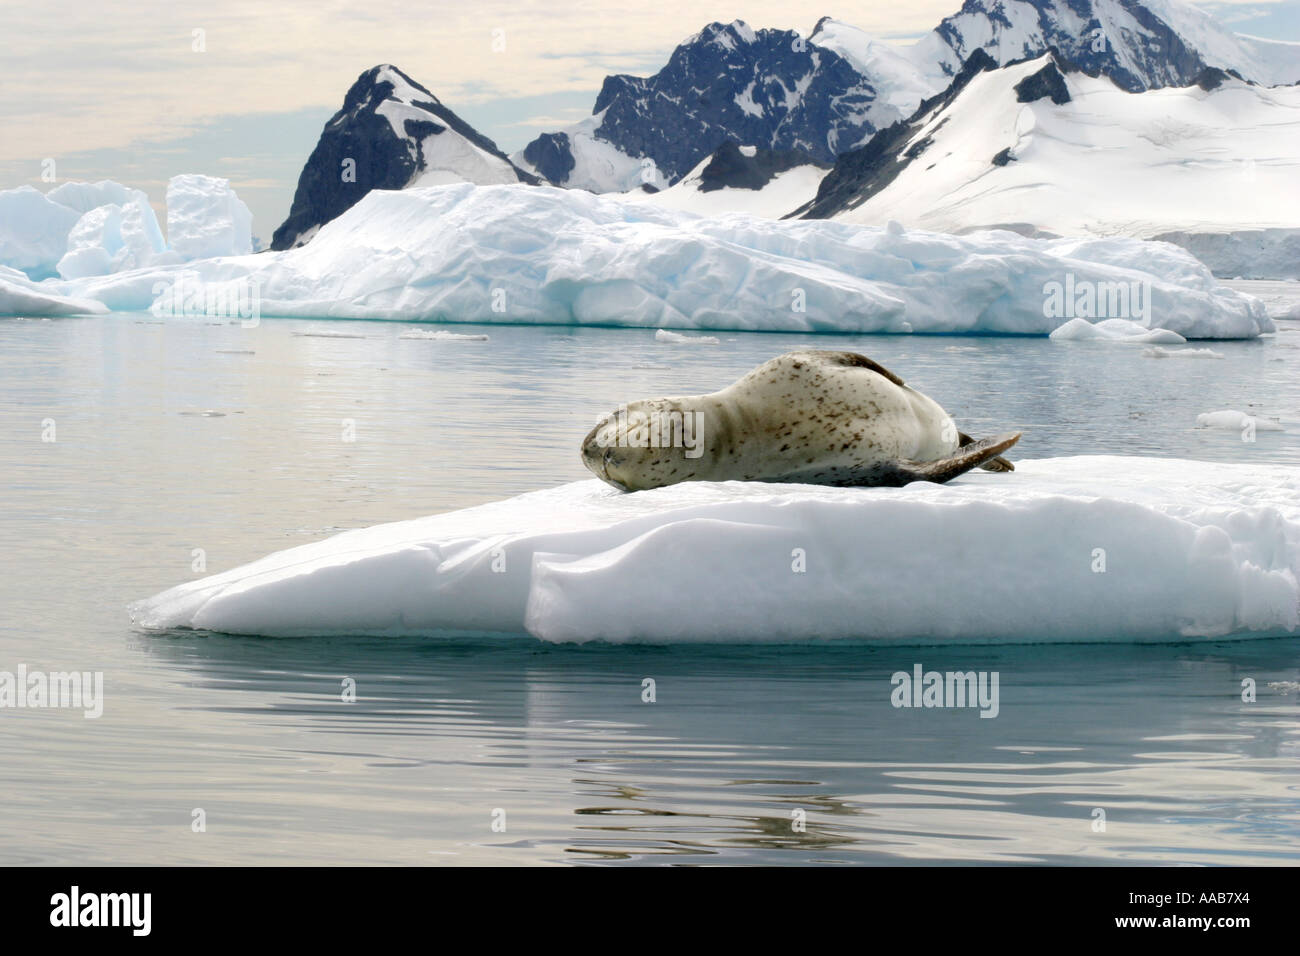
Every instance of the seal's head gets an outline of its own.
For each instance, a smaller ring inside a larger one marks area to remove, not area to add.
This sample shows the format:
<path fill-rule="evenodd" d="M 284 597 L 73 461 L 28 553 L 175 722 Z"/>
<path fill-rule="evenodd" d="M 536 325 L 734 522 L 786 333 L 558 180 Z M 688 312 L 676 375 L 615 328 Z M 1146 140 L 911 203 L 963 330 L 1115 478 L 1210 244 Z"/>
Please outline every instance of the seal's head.
<path fill-rule="evenodd" d="M 697 477 L 704 452 L 704 412 L 690 406 L 690 401 L 679 399 L 652 399 L 625 404 L 604 418 L 587 434 L 582 446 L 583 464 L 598 477 L 621 490 L 631 491 L 671 484 Z"/>

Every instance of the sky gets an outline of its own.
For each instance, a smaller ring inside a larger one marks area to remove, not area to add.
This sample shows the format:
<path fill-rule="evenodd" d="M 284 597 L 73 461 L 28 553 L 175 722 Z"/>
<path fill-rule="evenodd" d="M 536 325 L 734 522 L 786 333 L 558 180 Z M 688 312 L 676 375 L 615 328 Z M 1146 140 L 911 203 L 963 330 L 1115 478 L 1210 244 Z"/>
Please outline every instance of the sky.
<path fill-rule="evenodd" d="M 753 26 L 794 29 L 807 36 L 821 15 L 833 15 L 881 37 L 909 43 L 960 7 L 962 0 L 819 0 L 815 5 L 796 0 L 612 0 L 585 8 L 531 0 L 478 0 L 473 3 L 303 0 L 120 0 L 109 8 L 78 0 L 0 0 L 0 189 L 26 184 L 49 189 L 41 174 L 52 167 L 57 181 L 112 179 L 147 191 L 162 216 L 167 178 L 191 171 L 228 178 L 254 213 L 254 233 L 266 242 L 287 213 L 297 178 L 324 125 L 358 75 L 379 62 L 396 64 L 509 154 L 541 132 L 570 124 L 589 114 L 604 76 L 613 73 L 651 74 L 661 67 L 677 44 L 711 21 L 744 20 Z M 1239 32 L 1300 42 L 1300 0 L 1233 0 L 1197 3 Z"/>

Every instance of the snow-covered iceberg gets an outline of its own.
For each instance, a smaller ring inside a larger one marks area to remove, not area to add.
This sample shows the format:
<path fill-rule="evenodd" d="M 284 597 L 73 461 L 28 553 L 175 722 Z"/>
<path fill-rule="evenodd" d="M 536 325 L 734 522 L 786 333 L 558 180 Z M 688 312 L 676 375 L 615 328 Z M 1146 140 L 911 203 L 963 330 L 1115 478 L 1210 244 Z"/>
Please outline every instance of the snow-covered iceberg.
<path fill-rule="evenodd" d="M 61 292 L 103 301 L 114 309 L 149 309 L 163 284 L 180 274 L 201 282 L 244 281 L 257 288 L 262 316 L 435 319 L 446 321 L 610 325 L 657 328 L 818 332 L 981 332 L 1047 335 L 1066 320 L 1046 307 L 1048 286 L 1097 289 L 1141 287 L 1149 320 L 1186 338 L 1250 338 L 1274 328 L 1259 300 L 1220 285 L 1204 266 L 1178 247 L 1129 239 L 1044 240 L 998 230 L 960 236 L 824 221 L 773 221 L 741 215 L 705 218 L 643 202 L 550 187 L 457 184 L 371 193 L 321 230 L 307 247 L 249 257 L 216 259 L 65 283 Z"/>
<path fill-rule="evenodd" d="M 193 628 L 261 635 L 529 634 L 552 642 L 772 642 L 849 639 L 889 642 L 1051 642 L 1168 641 L 1291 634 L 1300 624 L 1300 475 L 1294 468 L 1103 456 L 1024 461 L 1010 474 L 971 473 L 945 486 L 919 483 L 899 489 L 837 489 L 740 483 L 692 483 L 624 495 L 593 479 L 460 511 L 348 532 L 177 587 L 132 606 L 132 618 L 145 629 Z"/>

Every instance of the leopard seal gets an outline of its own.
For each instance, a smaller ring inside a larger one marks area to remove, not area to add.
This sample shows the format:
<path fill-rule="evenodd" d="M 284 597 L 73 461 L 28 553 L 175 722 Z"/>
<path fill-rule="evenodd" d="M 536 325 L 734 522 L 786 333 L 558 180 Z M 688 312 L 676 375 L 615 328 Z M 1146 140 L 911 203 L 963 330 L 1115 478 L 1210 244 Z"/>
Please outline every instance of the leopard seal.
<path fill-rule="evenodd" d="M 586 467 L 604 481 L 624 491 L 638 491 L 688 481 L 737 480 L 851 486 L 901 486 L 916 481 L 945 482 L 979 466 L 991 471 L 1012 471 L 1014 466 L 1000 455 L 1019 440 L 1021 432 L 1009 432 L 977 441 L 962 433 L 939 404 L 869 358 L 853 352 L 804 350 L 784 354 L 764 363 L 724 389 L 710 394 L 636 401 L 603 418 L 584 439 L 581 456 Z"/>

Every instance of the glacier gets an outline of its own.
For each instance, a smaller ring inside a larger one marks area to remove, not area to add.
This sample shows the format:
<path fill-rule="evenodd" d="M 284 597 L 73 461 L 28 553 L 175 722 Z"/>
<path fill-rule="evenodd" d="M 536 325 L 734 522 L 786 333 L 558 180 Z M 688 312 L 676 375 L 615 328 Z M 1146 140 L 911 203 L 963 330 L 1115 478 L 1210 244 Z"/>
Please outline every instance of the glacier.
<path fill-rule="evenodd" d="M 1045 288 L 1068 279 L 1072 289 L 1140 284 L 1151 323 L 1185 338 L 1252 338 L 1275 329 L 1262 303 L 1215 280 L 1204 266 L 1177 246 L 1118 237 L 1088 240 L 1027 238 L 1009 231 L 983 231 L 960 236 L 821 220 L 775 221 L 738 214 L 707 218 L 641 201 L 544 186 L 451 184 L 371 193 L 320 231 L 308 246 L 281 252 L 215 258 L 48 284 L 55 294 L 100 301 L 115 310 L 148 310 L 168 283 L 244 284 L 256 290 L 261 316 L 591 325 L 751 331 L 1049 334 L 1066 319 L 1047 315 Z"/>
<path fill-rule="evenodd" d="M 1013 474 L 972 472 L 944 486 L 920 482 L 901 488 L 832 489 L 820 486 L 693 482 L 626 495 L 592 479 L 458 511 L 349 531 L 170 589 L 129 608 L 136 625 L 148 629 L 192 628 L 264 636 L 527 634 L 548 642 L 795 642 L 842 639 L 900 643 L 1151 642 L 1274 636 L 1295 633 L 1300 622 L 1300 475 L 1291 467 L 1110 456 L 1083 456 L 1018 462 Z"/>

